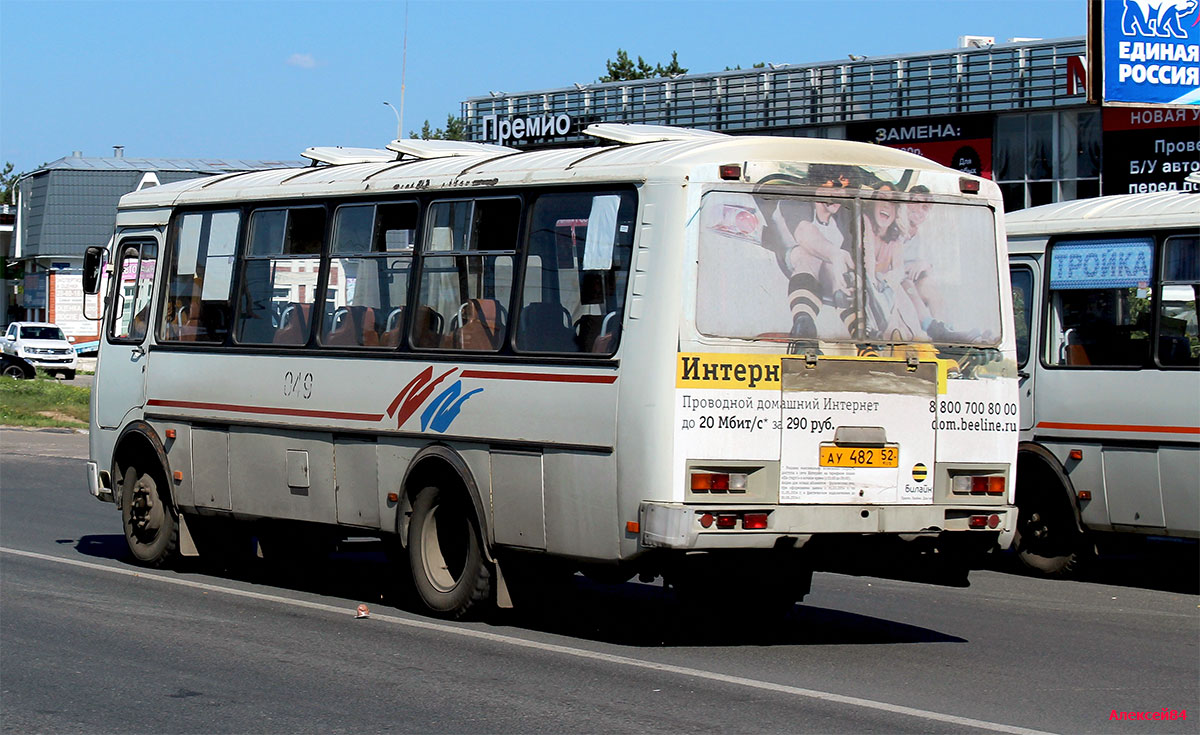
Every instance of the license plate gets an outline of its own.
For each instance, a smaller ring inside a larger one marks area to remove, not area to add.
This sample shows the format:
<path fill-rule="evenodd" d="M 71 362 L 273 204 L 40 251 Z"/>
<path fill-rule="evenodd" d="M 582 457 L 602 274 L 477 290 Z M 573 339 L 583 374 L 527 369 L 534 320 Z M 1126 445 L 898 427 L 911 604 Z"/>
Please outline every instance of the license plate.
<path fill-rule="evenodd" d="M 831 444 L 822 444 L 820 448 L 819 466 L 826 467 L 867 468 L 898 468 L 898 445 L 892 445 L 881 447 L 844 447 Z"/>

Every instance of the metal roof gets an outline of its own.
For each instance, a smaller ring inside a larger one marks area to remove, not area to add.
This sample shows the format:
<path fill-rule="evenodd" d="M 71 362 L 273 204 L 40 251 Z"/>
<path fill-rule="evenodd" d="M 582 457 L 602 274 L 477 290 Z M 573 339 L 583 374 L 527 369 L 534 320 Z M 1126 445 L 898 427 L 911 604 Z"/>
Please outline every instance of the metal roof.
<path fill-rule="evenodd" d="M 516 93 L 496 92 L 468 98 L 460 104 L 468 139 L 516 145 L 538 145 L 557 140 L 580 140 L 579 131 L 548 134 L 544 126 L 500 141 L 497 127 L 484 124 L 489 117 L 539 119 L 549 124 L 551 116 L 564 114 L 585 124 L 600 121 L 673 125 L 730 132 L 813 128 L 849 122 L 1078 106 L 1087 104 L 1085 86 L 1063 84 L 1072 66 L 1086 57 L 1086 37 L 1076 37 L 1003 43 L 981 47 L 793 64 L 770 64 L 766 67 L 612 82 L 592 82 Z"/>
<path fill-rule="evenodd" d="M 67 156 L 46 164 L 30 174 L 48 170 L 121 171 L 182 171 L 200 173 L 224 173 L 232 171 L 258 170 L 301 166 L 305 164 L 298 160 L 276 161 L 265 161 L 234 159 L 216 159 L 144 158 Z"/>
<path fill-rule="evenodd" d="M 133 192 L 122 197 L 121 207 L 154 207 L 224 201 L 241 198 L 278 199 L 312 195 L 315 188 L 328 195 L 403 193 L 426 190 L 476 190 L 496 187 L 575 182 L 645 181 L 649 172 L 659 179 L 680 179 L 693 173 L 693 168 L 717 161 L 723 163 L 770 161 L 813 163 L 841 163 L 859 166 L 961 174 L 919 156 L 878 145 L 835 140 L 757 136 L 716 136 L 700 138 L 600 147 L 578 147 L 380 163 L 356 163 L 231 174 L 216 178 L 194 179 Z M 716 180 L 717 171 L 715 166 L 707 177 Z"/>
<path fill-rule="evenodd" d="M 1128 227 L 1141 228 L 1191 227 L 1200 229 L 1200 192 L 1164 192 L 1160 193 L 1116 195 L 1055 203 L 1022 210 L 1006 215 L 1006 230 L 1010 237 L 1032 237 L 1068 233 L 1109 231 Z"/>

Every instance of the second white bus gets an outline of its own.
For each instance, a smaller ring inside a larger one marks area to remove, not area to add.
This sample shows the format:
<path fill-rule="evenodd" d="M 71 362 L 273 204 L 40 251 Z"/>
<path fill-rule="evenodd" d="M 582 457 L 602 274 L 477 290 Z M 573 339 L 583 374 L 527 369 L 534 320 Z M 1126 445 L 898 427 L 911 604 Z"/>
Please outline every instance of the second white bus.
<path fill-rule="evenodd" d="M 1112 196 L 1047 205 L 1010 214 L 1008 224 L 1014 301 L 1016 305 L 1021 386 L 1021 434 L 1017 496 L 1020 512 L 1017 554 L 1031 568 L 1050 575 L 1066 575 L 1094 551 L 1096 539 L 1105 534 L 1160 536 L 1196 540 L 1200 535 L 1200 351 L 1196 307 L 1200 286 L 1200 193 L 1169 193 Z"/>

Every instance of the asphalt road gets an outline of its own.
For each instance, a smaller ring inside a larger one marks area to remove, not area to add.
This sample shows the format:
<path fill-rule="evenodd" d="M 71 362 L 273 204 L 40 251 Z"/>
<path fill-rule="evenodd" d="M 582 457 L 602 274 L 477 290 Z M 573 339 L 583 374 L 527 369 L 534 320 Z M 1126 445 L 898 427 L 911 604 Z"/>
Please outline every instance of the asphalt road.
<path fill-rule="evenodd" d="M 1049 582 L 996 569 L 976 570 L 968 588 L 939 587 L 875 578 L 818 574 L 810 595 L 777 631 L 749 621 L 696 619 L 659 586 L 638 584 L 605 587 L 579 578 L 563 596 L 532 612 L 499 614 L 484 622 L 449 624 L 414 614 L 384 557 L 370 545 L 348 546 L 318 569 L 283 572 L 254 567 L 219 575 L 194 564 L 168 571 L 140 570 L 126 556 L 117 510 L 88 496 L 83 471 L 86 435 L 0 430 L 0 729 L 4 732 L 955 732 L 1197 732 L 1200 728 L 1200 603 L 1192 558 L 1112 557 L 1083 581 Z M 1157 712 L 1187 709 L 1187 721 L 1112 721 L 1111 712 Z M 371 618 L 355 619 L 358 603 L 371 605 Z"/>

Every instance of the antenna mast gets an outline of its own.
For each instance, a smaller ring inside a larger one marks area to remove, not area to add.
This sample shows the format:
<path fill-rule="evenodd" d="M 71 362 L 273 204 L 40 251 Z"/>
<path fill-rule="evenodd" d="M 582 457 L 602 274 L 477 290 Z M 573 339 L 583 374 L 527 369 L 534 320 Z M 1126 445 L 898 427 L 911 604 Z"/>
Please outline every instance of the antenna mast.
<path fill-rule="evenodd" d="M 408 12 L 409 4 L 406 0 L 405 7 L 405 19 L 402 58 L 402 68 L 401 91 L 399 114 L 400 132 L 399 130 L 398 139 L 402 139 L 403 133 L 403 127 L 402 123 L 404 110 L 405 94 L 406 68 L 407 37 L 408 25 Z"/>

